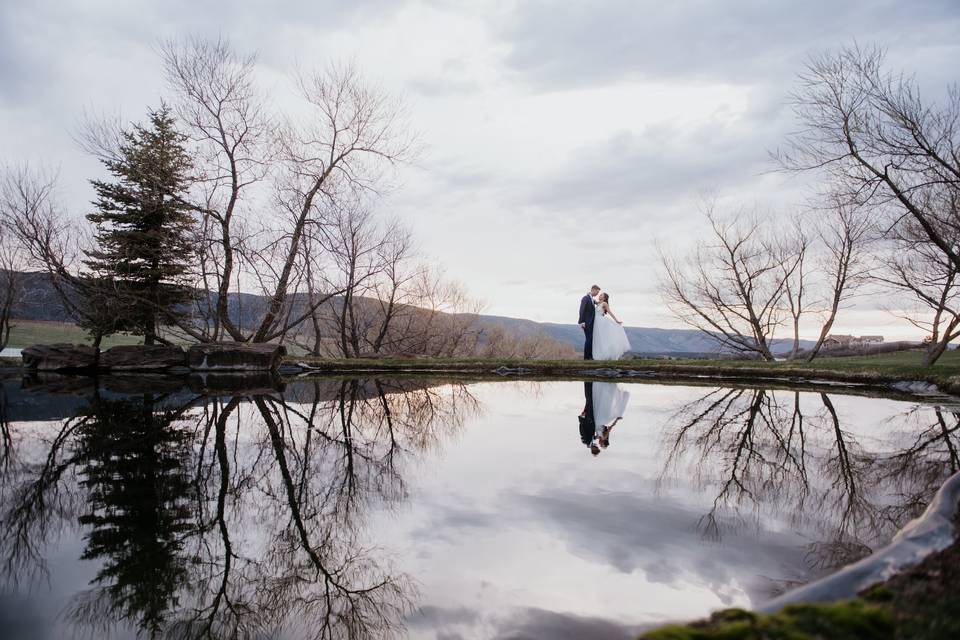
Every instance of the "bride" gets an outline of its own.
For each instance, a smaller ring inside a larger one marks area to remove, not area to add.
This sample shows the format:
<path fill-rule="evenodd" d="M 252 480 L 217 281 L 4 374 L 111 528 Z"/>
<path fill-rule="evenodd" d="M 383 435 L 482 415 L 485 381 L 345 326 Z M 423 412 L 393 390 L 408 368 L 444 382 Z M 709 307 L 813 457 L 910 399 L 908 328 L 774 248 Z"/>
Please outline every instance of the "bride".
<path fill-rule="evenodd" d="M 596 317 L 593 328 L 593 360 L 617 360 L 631 348 L 621 321 L 611 311 L 609 303 L 609 294 L 601 293 L 598 300 Z"/>

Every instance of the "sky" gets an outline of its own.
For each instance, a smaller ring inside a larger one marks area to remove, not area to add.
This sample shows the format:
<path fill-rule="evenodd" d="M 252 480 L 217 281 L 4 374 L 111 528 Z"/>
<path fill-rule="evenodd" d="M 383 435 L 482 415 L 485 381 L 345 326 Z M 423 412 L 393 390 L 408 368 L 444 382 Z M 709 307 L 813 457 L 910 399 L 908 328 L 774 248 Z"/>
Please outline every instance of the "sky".
<path fill-rule="evenodd" d="M 808 56 L 856 43 L 886 47 L 890 66 L 915 74 L 925 96 L 942 97 L 960 58 L 960 1 L 944 0 L 677 1 L 610 0 L 606 2 L 310 0 L 208 2 L 108 0 L 1 1 L 0 12 L 0 163 L 25 161 L 59 169 L 62 199 L 79 215 L 93 196 L 87 181 L 103 171 L 74 141 L 85 112 L 117 114 L 125 121 L 138 120 L 167 93 L 156 48 L 164 39 L 188 36 L 227 37 L 238 50 L 258 53 L 257 76 L 279 110 L 293 108 L 292 73 L 352 60 L 372 82 L 403 98 L 424 149 L 415 163 L 400 170 L 398 185 L 377 206 L 411 226 L 421 250 L 486 304 L 486 313 L 573 324 L 580 295 L 594 282 L 610 292 L 613 309 L 630 326 L 680 327 L 659 298 L 657 245 L 680 254 L 694 246 L 705 230 L 697 205 L 706 193 L 718 194 L 725 207 L 757 207 L 780 215 L 805 206 L 812 180 L 779 173 L 769 157 L 797 125 L 786 99 Z M 866 297 L 842 313 L 834 331 L 904 338 L 921 335 L 890 314 L 876 297 Z"/>

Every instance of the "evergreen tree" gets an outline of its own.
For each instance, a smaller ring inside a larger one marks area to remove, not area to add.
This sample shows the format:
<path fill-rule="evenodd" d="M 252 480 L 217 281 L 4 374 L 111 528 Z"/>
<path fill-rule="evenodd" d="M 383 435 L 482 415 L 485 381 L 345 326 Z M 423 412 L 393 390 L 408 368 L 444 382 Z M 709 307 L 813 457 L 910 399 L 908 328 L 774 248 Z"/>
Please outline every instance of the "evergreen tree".
<path fill-rule="evenodd" d="M 175 129 L 175 121 L 168 106 L 149 113 L 149 127 L 135 125 L 132 131 L 123 131 L 118 154 L 102 162 L 114 177 L 113 181 L 91 181 L 97 195 L 96 211 L 86 217 L 97 226 L 95 250 L 87 252 L 87 264 L 99 285 L 97 289 L 100 304 L 111 308 L 111 321 L 105 332 L 124 330 L 144 336 L 146 345 L 155 343 L 159 319 L 184 313 L 192 290 L 187 286 L 190 270 L 192 213 L 186 199 L 192 164 L 184 146 L 185 137 Z M 104 333 L 101 323 L 88 329 L 96 333 Z"/>

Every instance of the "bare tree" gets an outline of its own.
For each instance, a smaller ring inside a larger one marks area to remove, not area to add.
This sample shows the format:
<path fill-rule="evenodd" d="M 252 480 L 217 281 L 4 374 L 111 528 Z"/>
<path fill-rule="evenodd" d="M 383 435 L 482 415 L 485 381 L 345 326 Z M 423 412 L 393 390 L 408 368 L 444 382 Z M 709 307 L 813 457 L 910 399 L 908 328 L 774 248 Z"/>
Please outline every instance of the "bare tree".
<path fill-rule="evenodd" d="M 311 318 L 319 307 L 344 290 L 320 291 L 317 287 L 321 245 L 307 241 L 330 213 L 354 207 L 366 196 L 383 191 L 391 168 L 413 157 L 414 149 L 402 104 L 363 79 L 354 66 L 332 66 L 326 71 L 300 76 L 298 86 L 303 108 L 296 118 L 282 118 L 270 112 L 254 78 L 256 58 L 238 55 L 226 41 L 191 40 L 164 44 L 162 53 L 171 87 L 177 92 L 179 116 L 196 143 L 204 171 L 197 207 L 205 216 L 201 229 L 202 287 L 217 289 L 209 338 L 218 339 L 222 332 L 235 340 L 269 341 L 284 336 Z M 228 298 L 246 286 L 267 297 L 266 303 L 245 325 L 232 315 Z M 272 198 L 257 184 L 267 179 L 273 183 Z"/>
<path fill-rule="evenodd" d="M 326 72 L 300 78 L 300 87 L 303 98 L 310 108 L 312 116 L 301 126 L 289 121 L 282 131 L 282 150 L 279 171 L 281 175 L 277 198 L 286 227 L 279 241 L 280 261 L 275 277 L 270 278 L 271 290 L 266 309 L 252 338 L 256 342 L 272 340 L 289 328 L 281 322 L 295 272 L 302 264 L 300 250 L 302 237 L 308 225 L 321 223 L 323 212 L 351 206 L 358 199 L 381 188 L 385 169 L 407 160 L 413 152 L 412 141 L 406 133 L 402 106 L 386 94 L 366 83 L 355 68 L 333 66 Z"/>
<path fill-rule="evenodd" d="M 948 347 L 950 342 L 960 337 L 960 284 L 957 266 L 940 248 L 930 241 L 923 229 L 914 221 L 898 225 L 892 236 L 882 267 L 875 276 L 877 280 L 910 297 L 915 305 L 911 310 L 908 305 L 899 304 L 896 312 L 927 334 L 926 347 L 922 362 L 923 366 L 929 366 L 935 363 Z M 944 229 L 943 234 L 945 238 L 950 238 L 949 232 Z"/>
<path fill-rule="evenodd" d="M 176 94 L 178 116 L 196 144 L 197 164 L 201 171 L 198 198 L 203 216 L 198 246 L 202 286 L 207 290 L 216 291 L 212 309 L 205 309 L 211 317 L 210 338 L 217 341 L 223 332 L 234 340 L 243 340 L 247 337 L 230 316 L 228 302 L 238 266 L 238 252 L 241 239 L 236 219 L 253 189 L 266 175 L 275 154 L 274 139 L 275 125 L 267 110 L 253 77 L 256 57 L 238 55 L 224 39 L 211 42 L 195 38 L 183 42 L 169 41 L 162 46 L 161 53 L 169 84 Z"/>
<path fill-rule="evenodd" d="M 374 322 L 365 311 L 365 295 L 373 292 L 372 280 L 382 273 L 385 267 L 383 251 L 392 229 L 380 229 L 369 210 L 353 207 L 335 211 L 321 230 L 322 236 L 320 243 L 332 260 L 330 287 L 343 292 L 342 297 L 334 303 L 328 315 L 334 332 L 338 339 L 339 354 L 344 357 L 359 357 L 367 347 L 367 336 Z"/>
<path fill-rule="evenodd" d="M 18 264 L 13 243 L 13 235 L 0 224 L 0 352 L 6 347 L 9 341 L 12 325 L 12 316 L 16 305 L 20 298 L 20 282 L 17 270 Z"/>
<path fill-rule="evenodd" d="M 432 356 L 476 354 L 482 330 L 476 318 L 481 306 L 466 294 L 462 287 L 447 280 L 441 271 L 427 265 L 416 248 L 411 232 L 396 219 L 383 219 L 365 206 L 336 207 L 326 212 L 321 220 L 308 226 L 303 238 L 310 259 L 303 270 L 307 290 L 312 301 L 316 300 L 315 291 L 343 292 L 320 307 L 311 301 L 311 322 L 293 335 L 298 343 L 312 353 L 350 358 L 373 356 Z"/>
<path fill-rule="evenodd" d="M 787 241 L 788 245 L 782 249 L 791 254 L 791 259 L 785 262 L 781 267 L 784 271 L 784 296 L 791 321 L 793 338 L 789 359 L 796 358 L 800 344 L 800 326 L 801 318 L 806 311 L 810 296 L 809 292 L 811 275 L 810 262 L 808 258 L 813 240 L 800 219 L 796 217 L 792 222 L 790 237 Z"/>
<path fill-rule="evenodd" d="M 412 288 L 411 303 L 413 307 L 401 323 L 397 323 L 395 343 L 402 352 L 438 357 L 451 357 L 475 354 L 483 332 L 477 320 L 483 306 L 481 302 L 471 297 L 460 283 L 451 280 L 438 268 L 425 266 L 420 268 L 411 284 Z"/>
<path fill-rule="evenodd" d="M 816 342 L 806 355 L 806 361 L 811 361 L 816 357 L 833 326 L 839 311 L 844 302 L 850 299 L 867 280 L 868 275 L 865 246 L 871 238 L 871 225 L 862 208 L 845 203 L 837 197 L 833 197 L 828 216 L 822 219 L 818 233 L 822 251 L 817 267 L 824 289 L 823 301 L 825 308 L 825 316 Z"/>
<path fill-rule="evenodd" d="M 722 218 L 709 203 L 704 212 L 711 229 L 711 239 L 699 247 L 693 257 L 682 263 L 662 253 L 663 276 L 660 291 L 673 312 L 679 318 L 718 341 L 721 347 L 743 354 L 753 354 L 771 362 L 774 358 L 770 348 L 775 330 L 783 321 L 782 301 L 786 291 L 786 283 L 792 276 L 799 261 L 773 236 L 764 232 L 764 226 L 744 214 Z"/>
<path fill-rule="evenodd" d="M 484 328 L 483 343 L 478 355 L 488 358 L 500 358 L 525 360 L 536 359 L 570 359 L 576 357 L 577 351 L 568 343 L 554 339 L 544 332 L 524 336 L 512 331 L 501 325 L 489 325 Z"/>
<path fill-rule="evenodd" d="M 24 267 L 45 270 L 69 314 L 77 319 L 84 317 L 84 310 L 77 293 L 84 285 L 75 274 L 80 255 L 78 238 L 80 234 L 63 212 L 55 198 L 56 176 L 23 166 L 5 168 L 0 176 L 0 223 L 10 240 L 18 245 Z"/>
<path fill-rule="evenodd" d="M 377 321 L 370 345 L 372 352 L 379 355 L 385 348 L 396 349 L 397 341 L 395 328 L 412 310 L 413 295 L 410 284 L 415 281 L 422 266 L 410 264 L 417 256 L 410 231 L 394 222 L 388 230 L 386 236 L 387 240 L 381 245 L 379 258 L 382 265 L 379 278 L 374 279 L 372 291 L 375 300 Z"/>
<path fill-rule="evenodd" d="M 842 188 L 849 202 L 869 205 L 889 229 L 909 218 L 954 265 L 960 269 L 960 247 L 955 243 L 960 227 L 957 211 L 942 207 L 942 191 L 960 191 L 960 88 L 953 85 L 943 101 L 932 103 L 923 99 L 913 78 L 886 70 L 884 51 L 853 46 L 813 58 L 799 78 L 799 86 L 792 96 L 793 106 L 801 126 L 776 156 L 784 168 L 793 171 L 824 171 L 831 179 L 831 183 Z"/>

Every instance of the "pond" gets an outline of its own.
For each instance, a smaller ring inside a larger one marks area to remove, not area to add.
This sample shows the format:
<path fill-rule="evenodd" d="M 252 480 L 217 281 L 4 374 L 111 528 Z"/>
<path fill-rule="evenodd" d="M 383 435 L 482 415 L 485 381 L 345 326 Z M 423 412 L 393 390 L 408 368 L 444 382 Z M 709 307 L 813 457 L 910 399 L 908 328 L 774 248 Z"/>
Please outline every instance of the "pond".
<path fill-rule="evenodd" d="M 0 398 L 0 626 L 8 638 L 109 637 L 412 638 L 630 637 L 652 625 L 729 606 L 751 607 L 871 553 L 922 510 L 945 478 L 960 467 L 957 410 L 908 401 L 812 390 L 568 381 L 537 382 L 404 379 L 311 379 L 229 395 L 165 379 L 56 379 L 41 381 L 5 380 Z"/>

